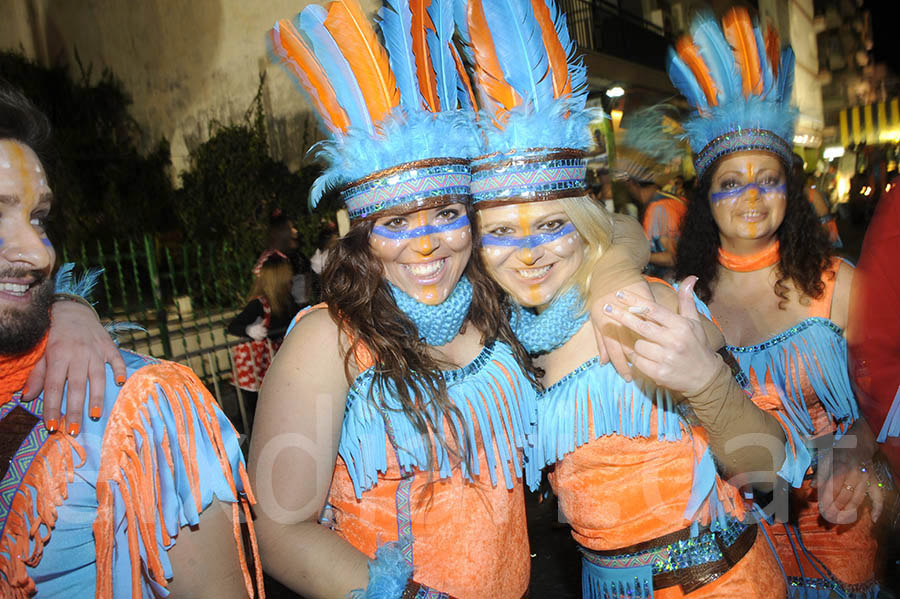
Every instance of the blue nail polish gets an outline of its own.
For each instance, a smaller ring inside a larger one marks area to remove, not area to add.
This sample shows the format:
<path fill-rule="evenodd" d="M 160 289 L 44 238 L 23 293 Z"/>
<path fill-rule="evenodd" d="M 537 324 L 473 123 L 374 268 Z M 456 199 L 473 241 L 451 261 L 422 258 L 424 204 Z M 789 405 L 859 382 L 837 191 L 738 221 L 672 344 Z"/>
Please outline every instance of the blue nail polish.
<path fill-rule="evenodd" d="M 615 295 L 618 299 L 623 300 L 625 299 L 625 295 L 623 291 L 622 290 L 618 290 Z"/>
<path fill-rule="evenodd" d="M 613 307 L 612 305 L 607 303 L 607 304 L 604 305 L 603 310 L 608 313 L 612 313 L 613 311 Z"/>

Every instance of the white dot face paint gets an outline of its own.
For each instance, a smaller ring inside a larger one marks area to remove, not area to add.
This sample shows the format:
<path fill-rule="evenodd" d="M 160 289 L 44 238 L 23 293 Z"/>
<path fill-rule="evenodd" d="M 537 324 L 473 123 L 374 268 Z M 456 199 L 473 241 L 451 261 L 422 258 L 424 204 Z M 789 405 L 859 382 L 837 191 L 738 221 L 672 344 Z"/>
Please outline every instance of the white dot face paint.
<path fill-rule="evenodd" d="M 426 304 L 435 305 L 442 303 L 450 294 L 463 274 L 471 253 L 471 239 L 466 209 L 463 204 L 452 204 L 435 208 L 422 210 L 397 216 L 386 216 L 376 220 L 370 239 L 370 245 L 375 256 L 382 262 L 386 279 L 410 296 Z"/>
<path fill-rule="evenodd" d="M 0 276 L 7 272 L 42 271 L 49 277 L 55 258 L 55 253 L 46 235 L 46 220 L 52 204 L 52 193 L 44 178 L 39 175 L 41 169 L 39 160 L 30 148 L 16 141 L 4 139 L 0 141 L 0 163 L 10 165 L 0 169 L 0 238 Z M 18 304 L 27 303 L 27 294 L 14 297 L 3 291 L 0 295 L 0 304 Z"/>
<path fill-rule="evenodd" d="M 762 151 L 737 152 L 722 159 L 716 167 L 712 175 L 710 193 L 711 210 L 723 240 L 723 247 L 731 251 L 746 241 L 767 241 L 774 237 L 784 218 L 786 203 L 786 180 L 784 167 L 779 159 L 772 154 Z"/>
<path fill-rule="evenodd" d="M 482 236 L 481 251 L 489 274 L 521 305 L 531 307 L 542 307 L 551 301 L 565 284 L 569 282 L 584 261 L 585 244 L 558 200 L 526 203 L 480 209 L 478 213 L 479 227 Z"/>

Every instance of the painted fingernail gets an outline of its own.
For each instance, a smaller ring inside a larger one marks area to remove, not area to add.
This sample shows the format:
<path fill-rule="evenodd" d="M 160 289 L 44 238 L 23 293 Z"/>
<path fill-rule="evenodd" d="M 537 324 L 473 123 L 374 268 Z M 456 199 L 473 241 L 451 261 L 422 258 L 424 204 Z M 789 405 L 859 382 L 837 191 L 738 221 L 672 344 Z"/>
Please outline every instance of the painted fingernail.
<path fill-rule="evenodd" d="M 102 413 L 101 406 L 91 406 L 89 412 L 89 416 L 91 420 L 95 422 L 99 421 Z"/>
<path fill-rule="evenodd" d="M 46 426 L 47 430 L 51 433 L 55 432 L 58 428 L 59 424 L 57 419 L 50 418 L 46 422 Z"/>
<path fill-rule="evenodd" d="M 618 290 L 615 295 L 619 299 L 625 299 L 625 294 L 622 290 Z"/>
<path fill-rule="evenodd" d="M 603 310 L 608 313 L 612 313 L 613 311 L 613 307 L 612 305 L 607 303 L 603 306 Z"/>
<path fill-rule="evenodd" d="M 126 379 L 124 375 L 118 375 L 116 378 L 116 384 L 120 386 L 124 384 Z"/>
<path fill-rule="evenodd" d="M 80 423 L 74 422 L 68 425 L 67 429 L 67 433 L 71 436 L 77 436 L 80 430 Z"/>

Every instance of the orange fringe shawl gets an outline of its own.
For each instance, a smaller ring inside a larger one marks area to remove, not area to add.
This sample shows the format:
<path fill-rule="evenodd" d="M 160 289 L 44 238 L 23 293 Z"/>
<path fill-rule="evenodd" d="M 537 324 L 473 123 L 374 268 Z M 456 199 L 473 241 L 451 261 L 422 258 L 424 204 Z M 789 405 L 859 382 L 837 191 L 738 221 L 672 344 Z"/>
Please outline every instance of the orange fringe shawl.
<path fill-rule="evenodd" d="M 67 485 L 74 480 L 74 469 L 83 465 L 85 458 L 84 450 L 68 435 L 60 431 L 51 434 L 32 461 L 13 499 L 0 543 L 0 571 L 6 575 L 7 579 L 0 576 L 0 596 L 7 599 L 27 599 L 36 592 L 35 584 L 27 572 L 26 566 L 34 567 L 39 563 L 57 518 L 57 509 L 67 497 Z M 77 465 L 73 460 L 73 450 L 80 460 Z M 38 517 L 31 518 L 35 510 Z"/>
<path fill-rule="evenodd" d="M 212 443 L 225 477 L 237 501 L 232 504 L 235 540 L 248 597 L 264 597 L 262 574 L 250 507 L 254 503 L 245 466 L 240 464 L 239 474 L 245 495 L 238 494 L 215 414 L 216 402 L 188 368 L 174 363 L 160 363 L 142 367 L 139 376 L 130 377 L 121 391 L 105 431 L 97 484 L 98 512 L 93 527 L 97 553 L 97 599 L 112 599 L 112 558 L 114 539 L 114 493 L 111 482 L 116 482 L 124 503 L 127 522 L 129 552 L 132 557 L 132 596 L 140 598 L 142 574 L 139 547 L 143 544 L 147 557 L 146 569 L 150 577 L 160 585 L 167 585 L 156 542 L 155 521 L 160 520 L 163 543 L 172 543 L 164 524 L 159 482 L 160 454 L 165 458 L 167 468 L 173 469 L 172 446 L 164 435 L 161 449 L 157 449 L 145 424 L 150 421 L 150 403 L 159 409 L 159 390 L 171 404 L 177 431 L 178 450 L 182 457 L 198 513 L 202 511 L 200 483 L 196 466 L 196 440 L 194 436 L 195 416 Z M 241 508 L 250 531 L 252 557 L 255 565 L 255 582 L 251 576 L 244 553 L 240 525 Z"/>

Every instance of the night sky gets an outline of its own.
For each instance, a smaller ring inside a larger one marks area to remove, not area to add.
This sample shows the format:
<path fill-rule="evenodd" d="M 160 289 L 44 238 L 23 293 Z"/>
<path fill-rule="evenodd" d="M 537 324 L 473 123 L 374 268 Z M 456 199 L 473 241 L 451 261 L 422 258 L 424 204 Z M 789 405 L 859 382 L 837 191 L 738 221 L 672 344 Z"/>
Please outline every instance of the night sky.
<path fill-rule="evenodd" d="M 898 8 L 893 1 L 883 0 L 865 0 L 865 6 L 871 11 L 874 44 L 873 57 L 876 62 L 886 62 L 894 73 L 900 75 L 900 52 L 898 48 L 897 35 L 900 28 L 900 18 L 898 18 Z"/>

